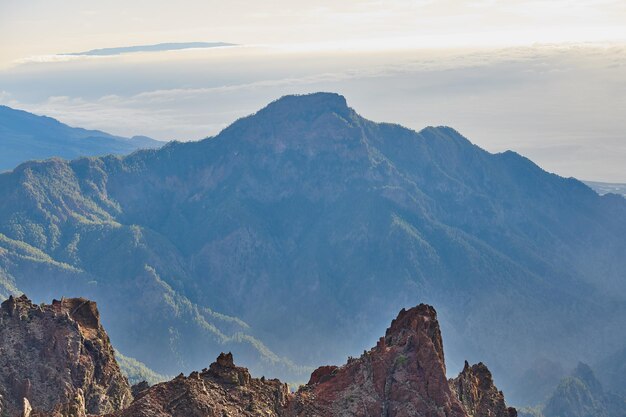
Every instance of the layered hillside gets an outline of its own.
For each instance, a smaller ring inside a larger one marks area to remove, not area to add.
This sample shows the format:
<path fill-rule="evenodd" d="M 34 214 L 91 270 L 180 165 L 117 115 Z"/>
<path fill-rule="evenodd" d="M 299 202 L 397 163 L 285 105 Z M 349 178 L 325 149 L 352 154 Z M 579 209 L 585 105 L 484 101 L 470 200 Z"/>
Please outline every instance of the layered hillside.
<path fill-rule="evenodd" d="M 110 154 L 128 154 L 138 149 L 151 148 L 158 148 L 164 143 L 146 137 L 138 136 L 131 138 L 127 138 L 111 135 L 104 132 L 71 127 L 49 117 L 39 116 L 23 111 L 0 105 L 0 172 L 13 169 L 18 165 L 29 160 L 38 160 L 56 157 L 67 159 L 73 159 L 83 156 L 94 156 Z"/>
<path fill-rule="evenodd" d="M 423 301 L 438 305 L 447 340 L 447 354 L 452 369 L 462 369 L 464 358 L 485 360 L 506 389 L 517 385 L 537 358 L 537 352 L 551 361 L 600 360 L 624 349 L 626 310 L 626 200 L 616 195 L 599 196 L 582 183 L 550 174 L 516 153 L 489 154 L 449 127 L 428 128 L 417 132 L 395 125 L 374 123 L 359 116 L 339 95 L 323 93 L 285 97 L 232 125 L 218 135 L 197 143 L 171 143 L 160 149 L 137 152 L 129 156 L 26 163 L 0 177 L 0 295 L 24 290 L 40 301 L 60 292 L 97 298 L 116 348 L 166 375 L 200 368 L 221 351 L 230 350 L 256 373 L 303 382 L 315 363 L 335 363 L 367 346 L 399 309 Z M 515 400 L 533 402 L 521 395 Z"/>
<path fill-rule="evenodd" d="M 25 411 L 69 417 L 71 409 L 78 413 L 105 414 L 128 406 L 132 400 L 131 390 L 126 379 L 121 373 L 108 337 L 100 323 L 99 313 L 94 302 L 81 298 L 56 300 L 50 305 L 34 305 L 25 295 L 18 298 L 11 297 L 0 305 L 0 415 L 13 417 Z"/>

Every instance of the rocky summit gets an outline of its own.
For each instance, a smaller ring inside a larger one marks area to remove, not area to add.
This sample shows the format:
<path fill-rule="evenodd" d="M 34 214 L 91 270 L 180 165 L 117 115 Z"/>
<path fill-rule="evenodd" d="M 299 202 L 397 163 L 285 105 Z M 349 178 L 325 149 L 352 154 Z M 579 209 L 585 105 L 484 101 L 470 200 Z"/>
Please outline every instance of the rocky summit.
<path fill-rule="evenodd" d="M 432 307 L 423 304 L 409 310 L 402 310 L 375 347 L 356 359 L 349 359 L 347 364 L 339 368 L 322 368 L 308 384 L 299 391 L 292 408 L 298 416 L 316 415 L 323 416 L 351 415 L 358 416 L 408 416 L 412 415 L 435 416 L 467 416 L 461 404 L 450 389 L 446 379 L 443 346 L 435 311 Z"/>
<path fill-rule="evenodd" d="M 503 393 L 496 388 L 493 381 L 491 373 L 487 367 L 482 363 L 471 366 L 466 360 L 464 368 L 457 378 L 451 379 L 449 382 L 452 390 L 469 416 L 513 417 L 517 416 L 517 411 L 513 408 L 506 406 Z"/>
<path fill-rule="evenodd" d="M 308 383 L 291 395 L 281 381 L 252 378 L 246 369 L 234 365 L 232 354 L 221 354 L 215 363 L 201 372 L 193 372 L 187 377 L 180 375 L 171 381 L 155 385 L 140 393 L 130 407 L 110 417 L 255 416 L 308 417 L 360 416 L 487 417 L 517 417 L 515 409 L 506 407 L 503 395 L 494 385 L 489 370 L 481 363 L 472 367 L 468 365 L 456 379 L 447 382 L 442 339 L 435 310 L 430 306 L 423 304 L 408 310 L 402 310 L 376 346 L 358 358 L 350 358 L 344 366 L 321 366 L 313 372 Z"/>
<path fill-rule="evenodd" d="M 104 414 L 128 406 L 133 398 L 127 380 L 122 374 L 114 356 L 114 351 L 107 334 L 101 325 L 96 303 L 82 298 L 55 300 L 49 305 L 35 305 L 25 296 L 8 298 L 0 307 L 0 416 L 30 415 L 69 416 L 79 417 L 87 414 Z"/>
<path fill-rule="evenodd" d="M 283 416 L 289 397 L 288 386 L 276 379 L 271 380 L 252 378 L 247 369 L 234 365 L 231 353 L 220 355 L 215 363 L 200 372 L 193 372 L 187 377 L 180 375 L 168 382 L 159 384 L 139 393 L 130 407 L 109 417 L 181 417 L 228 416 Z"/>
<path fill-rule="evenodd" d="M 516 417 L 516 411 L 512 408 L 505 408 L 503 394 L 493 385 L 490 373 L 482 363 L 469 369 L 481 369 L 476 375 L 466 376 L 467 369 L 456 379 L 447 382 L 442 339 L 434 307 L 422 304 L 408 310 L 402 310 L 375 347 L 365 353 L 359 358 L 352 358 L 342 367 L 321 367 L 314 372 L 309 383 L 298 391 L 290 403 L 289 416 L 371 416 L 478 417 Z"/>
<path fill-rule="evenodd" d="M 503 394 L 494 385 L 491 374 L 485 365 L 466 366 L 457 378 L 447 381 L 442 338 L 434 307 L 422 304 L 408 310 L 402 310 L 375 347 L 341 366 L 322 366 L 313 372 L 308 383 L 294 393 L 289 392 L 287 385 L 276 379 L 253 378 L 246 368 L 236 366 L 231 353 L 221 354 L 209 368 L 150 387 L 145 383 L 135 385 L 131 390 L 117 363 L 108 337 L 101 324 L 95 302 L 80 298 L 65 299 L 37 307 L 26 296 L 5 300 L 0 311 L 0 416 L 45 417 L 81 417 L 89 415 L 105 415 L 109 417 L 206 417 L 242 416 L 295 417 L 373 416 L 396 417 L 411 416 L 436 417 L 517 417 L 515 409 L 506 407 Z"/>

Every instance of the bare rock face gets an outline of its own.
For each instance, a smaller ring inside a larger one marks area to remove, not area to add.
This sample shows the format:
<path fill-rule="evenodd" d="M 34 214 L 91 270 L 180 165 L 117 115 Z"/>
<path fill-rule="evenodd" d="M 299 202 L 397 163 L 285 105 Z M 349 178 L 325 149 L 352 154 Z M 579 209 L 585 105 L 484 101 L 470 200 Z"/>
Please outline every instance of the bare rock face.
<path fill-rule="evenodd" d="M 150 387 L 144 382 L 133 387 L 134 402 L 127 381 L 121 374 L 108 338 L 101 325 L 95 303 L 82 299 L 55 301 L 50 305 L 35 306 L 24 296 L 7 300 L 0 309 L 0 416 L 45 417 L 86 417 L 90 415 L 104 415 L 108 417 L 224 417 L 228 416 L 305 417 L 362 417 L 371 416 L 394 417 L 517 417 L 516 410 L 506 407 L 503 395 L 494 385 L 490 372 L 482 363 L 470 367 L 468 363 L 458 377 L 447 381 L 442 340 L 435 310 L 423 304 L 408 310 L 402 310 L 375 347 L 341 366 L 322 366 L 313 372 L 308 383 L 292 395 L 281 381 L 252 378 L 247 369 L 235 365 L 232 354 L 221 354 L 209 368 Z"/>
<path fill-rule="evenodd" d="M 506 406 L 503 393 L 496 388 L 493 382 L 492 375 L 486 366 L 482 363 L 470 366 L 466 360 L 464 368 L 458 377 L 449 381 L 451 388 L 465 409 L 469 417 L 517 417 L 517 411 L 513 408 Z"/>
<path fill-rule="evenodd" d="M 464 417 L 468 415 L 450 388 L 446 378 L 442 340 L 435 310 L 431 307 L 423 304 L 408 310 L 402 310 L 375 347 L 357 359 L 350 359 L 347 364 L 337 369 L 321 368 L 314 373 L 309 384 L 300 390 L 290 405 L 290 414 L 297 416 L 377 416 L 394 417 L 413 416 L 436 417 Z"/>
<path fill-rule="evenodd" d="M 87 414 L 105 414 L 128 406 L 132 400 L 130 388 L 114 357 L 114 352 L 108 337 L 101 325 L 96 303 L 80 298 L 56 300 L 50 305 L 35 305 L 25 296 L 8 298 L 0 307 L 0 415 L 38 416 L 45 413 L 56 416 L 83 416 Z"/>
<path fill-rule="evenodd" d="M 234 366 L 232 354 L 222 353 L 210 367 L 200 372 L 193 372 L 187 377 L 180 375 L 171 381 L 158 384 L 141 392 L 130 407 L 111 416 L 120 417 L 209 417 L 240 416 L 282 416 L 288 400 L 288 387 L 278 380 L 253 379 L 246 368 Z"/>

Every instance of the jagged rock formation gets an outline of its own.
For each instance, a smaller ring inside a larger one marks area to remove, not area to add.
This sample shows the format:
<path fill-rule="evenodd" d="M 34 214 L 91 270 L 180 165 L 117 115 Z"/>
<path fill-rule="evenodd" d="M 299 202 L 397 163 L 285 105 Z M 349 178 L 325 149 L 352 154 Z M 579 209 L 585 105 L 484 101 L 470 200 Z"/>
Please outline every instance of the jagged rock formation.
<path fill-rule="evenodd" d="M 201 372 L 194 372 L 187 377 L 180 375 L 173 380 L 141 391 L 132 405 L 110 417 L 151 417 L 252 416 L 285 417 L 381 416 L 390 417 L 414 416 L 435 417 L 516 417 L 515 409 L 505 407 L 503 394 L 494 387 L 490 372 L 483 364 L 467 367 L 457 379 L 447 382 L 445 375 L 443 345 L 435 310 L 431 307 L 423 304 L 408 310 L 402 310 L 375 347 L 356 359 L 350 358 L 344 366 L 323 366 L 314 371 L 307 385 L 302 387 L 294 394 L 289 394 L 286 386 L 279 381 L 252 378 L 246 369 L 234 365 L 232 354 L 221 354 L 215 363 Z"/>
<path fill-rule="evenodd" d="M 299 391 L 292 406 L 293 415 L 304 416 L 314 415 L 325 416 L 349 415 L 356 416 L 380 415 L 389 417 L 414 415 L 463 417 L 467 415 L 451 390 L 446 379 L 443 346 L 435 309 L 423 304 L 409 310 L 402 310 L 375 347 L 357 359 L 350 359 L 346 365 L 336 369 L 325 367 L 316 371 L 308 385 Z"/>
<path fill-rule="evenodd" d="M 180 375 L 169 382 L 158 384 L 141 392 L 130 407 L 113 415 L 117 417 L 195 417 L 250 416 L 282 416 L 288 400 L 288 387 L 277 379 L 271 380 L 252 378 L 247 369 L 234 365 L 232 354 L 220 354 L 215 363 L 201 372 L 193 372 L 187 377 Z"/>
<path fill-rule="evenodd" d="M 447 381 L 442 338 L 434 307 L 422 304 L 408 310 L 402 310 L 375 347 L 341 366 L 322 366 L 313 372 L 307 385 L 290 395 L 287 385 L 276 379 L 253 378 L 246 368 L 235 366 L 232 354 L 221 354 L 209 368 L 149 387 L 147 383 L 136 384 L 131 390 L 115 359 L 109 338 L 101 325 L 96 303 L 80 298 L 55 301 L 50 305 L 35 306 L 26 296 L 5 300 L 0 309 L 0 416 L 45 417 L 85 417 L 89 415 L 105 415 L 109 417 L 214 417 L 237 416 L 298 417 L 372 416 L 397 417 L 517 417 L 516 411 L 505 406 L 503 394 L 494 386 L 490 371 L 481 363 L 471 367 L 467 364 L 457 379 Z"/>
<path fill-rule="evenodd" d="M 18 298 L 11 297 L 0 306 L 0 416 L 24 415 L 37 416 L 41 413 L 50 413 L 54 416 L 80 416 L 86 413 L 103 414 L 128 406 L 132 399 L 130 388 L 117 363 L 108 336 L 101 325 L 96 303 L 82 298 L 54 300 L 51 305 L 34 305 L 25 295 Z"/>
<path fill-rule="evenodd" d="M 503 393 L 495 387 L 491 373 L 488 369 L 482 362 L 471 366 L 466 360 L 464 368 L 458 377 L 449 381 L 451 389 L 462 404 L 469 417 L 515 417 L 517 414 L 516 409 L 506 406 Z"/>

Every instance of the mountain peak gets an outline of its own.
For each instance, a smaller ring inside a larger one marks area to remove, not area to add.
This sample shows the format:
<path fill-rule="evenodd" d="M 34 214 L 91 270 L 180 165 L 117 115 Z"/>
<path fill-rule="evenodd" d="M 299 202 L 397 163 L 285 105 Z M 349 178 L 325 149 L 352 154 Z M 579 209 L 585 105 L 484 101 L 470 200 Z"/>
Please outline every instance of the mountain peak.
<path fill-rule="evenodd" d="M 461 373 L 456 378 L 449 380 L 450 387 L 464 407 L 469 416 L 484 416 L 513 417 L 517 417 L 517 412 L 514 408 L 506 406 L 505 400 L 502 392 L 494 384 L 491 372 L 482 362 L 470 366 L 466 360 L 465 365 Z"/>
<path fill-rule="evenodd" d="M 392 322 L 386 333 L 387 344 L 393 343 L 398 337 L 403 335 L 408 331 L 419 331 L 426 330 L 428 334 L 439 340 L 434 344 L 438 345 L 441 344 L 436 312 L 432 306 L 425 304 L 421 304 L 407 310 L 403 308 L 396 318 Z"/>
<path fill-rule="evenodd" d="M 300 95 L 287 95 L 280 98 L 271 103 L 258 113 L 272 113 L 292 116 L 304 113 L 313 113 L 318 114 L 326 112 L 333 112 L 342 115 L 349 113 L 350 109 L 344 96 L 336 93 L 322 92 Z"/>
<path fill-rule="evenodd" d="M 439 325 L 435 309 L 424 303 L 408 310 L 402 309 L 387 331 L 385 337 L 380 339 L 376 347 L 366 352 L 359 358 L 351 358 L 342 367 L 326 366 L 319 368 L 312 374 L 310 383 L 298 391 L 292 404 L 296 410 L 305 410 L 295 415 L 315 415 L 327 417 L 342 415 L 364 416 L 371 415 L 396 416 L 415 415 L 462 417 L 475 416 L 516 417 L 516 410 L 506 407 L 503 395 L 493 384 L 490 372 L 482 363 L 466 369 L 456 380 L 446 381 Z"/>

